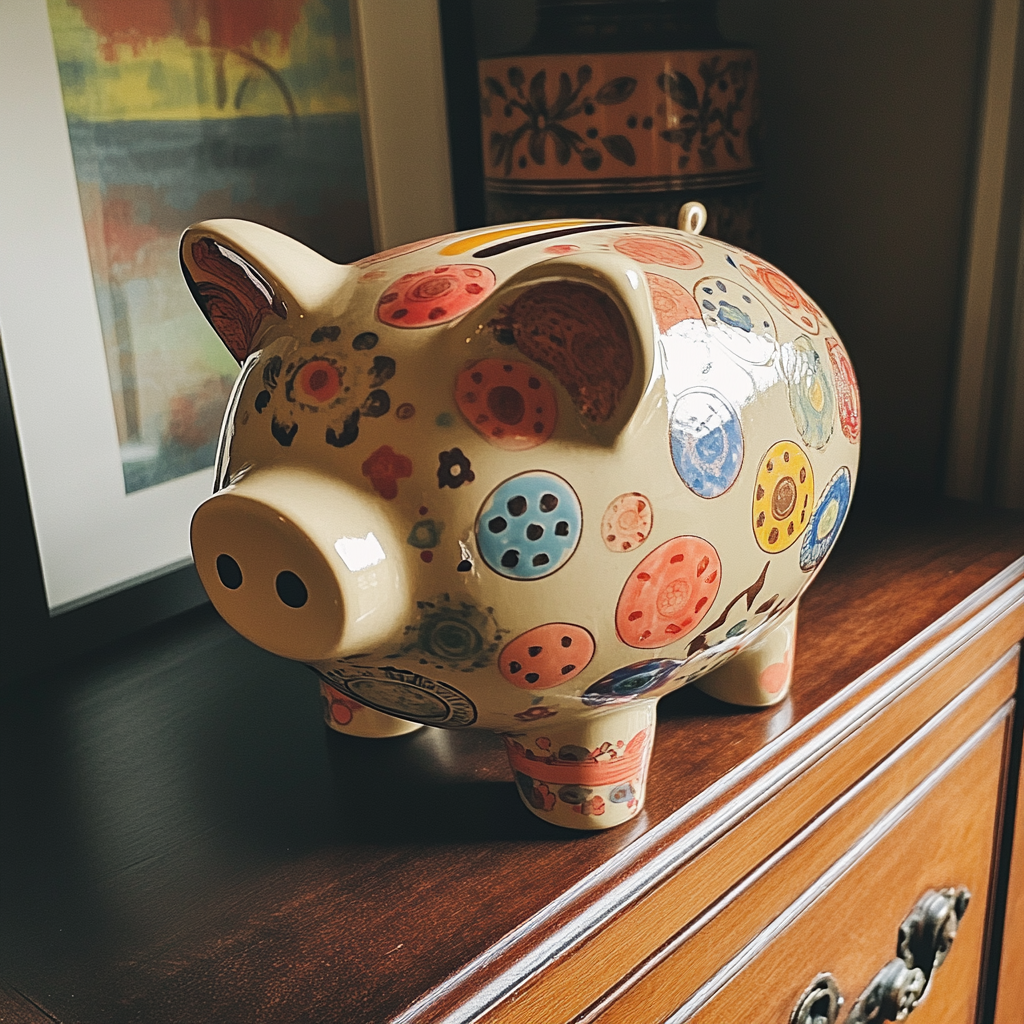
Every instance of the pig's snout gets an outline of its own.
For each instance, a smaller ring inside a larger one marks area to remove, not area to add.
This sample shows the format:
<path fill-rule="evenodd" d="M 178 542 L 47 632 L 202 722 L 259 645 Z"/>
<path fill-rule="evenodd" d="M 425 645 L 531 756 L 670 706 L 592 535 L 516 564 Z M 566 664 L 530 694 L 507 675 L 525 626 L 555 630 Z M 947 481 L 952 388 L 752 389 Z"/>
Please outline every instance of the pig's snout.
<path fill-rule="evenodd" d="M 315 662 L 371 650 L 401 628 L 408 601 L 406 579 L 386 511 L 366 496 L 344 484 L 308 470 L 278 468 L 255 472 L 211 497 L 194 514 L 191 531 L 192 550 L 199 576 L 215 608 L 234 629 L 256 644 L 276 654 L 300 661 Z"/>

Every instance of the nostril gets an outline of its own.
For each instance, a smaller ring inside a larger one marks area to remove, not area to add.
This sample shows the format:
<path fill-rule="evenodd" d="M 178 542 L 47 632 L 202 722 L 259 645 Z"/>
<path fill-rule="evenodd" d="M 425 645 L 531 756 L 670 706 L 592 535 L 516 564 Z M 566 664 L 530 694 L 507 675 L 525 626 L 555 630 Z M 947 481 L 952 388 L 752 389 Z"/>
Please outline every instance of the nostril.
<path fill-rule="evenodd" d="M 216 560 L 217 573 L 223 585 L 229 589 L 235 590 L 239 588 L 243 581 L 242 572 L 236 560 L 227 554 L 220 554 Z"/>
<path fill-rule="evenodd" d="M 294 608 L 302 607 L 308 599 L 308 591 L 300 577 L 291 571 L 285 570 L 278 574 L 275 584 L 277 593 L 283 603 Z"/>

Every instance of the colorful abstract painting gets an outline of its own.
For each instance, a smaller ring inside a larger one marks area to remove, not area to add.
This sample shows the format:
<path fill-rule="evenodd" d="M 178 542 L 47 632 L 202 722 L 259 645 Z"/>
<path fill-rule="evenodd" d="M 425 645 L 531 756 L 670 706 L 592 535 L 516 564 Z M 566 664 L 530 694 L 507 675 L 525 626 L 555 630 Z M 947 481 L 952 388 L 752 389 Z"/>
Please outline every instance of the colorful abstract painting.
<path fill-rule="evenodd" d="M 178 266 L 177 247 L 182 230 L 199 219 L 235 217 L 258 221 L 297 238 L 334 261 L 347 262 L 369 254 L 372 244 L 348 0 L 47 0 L 115 408 L 126 492 L 132 492 L 212 466 L 222 412 L 238 368 L 189 297 Z"/>

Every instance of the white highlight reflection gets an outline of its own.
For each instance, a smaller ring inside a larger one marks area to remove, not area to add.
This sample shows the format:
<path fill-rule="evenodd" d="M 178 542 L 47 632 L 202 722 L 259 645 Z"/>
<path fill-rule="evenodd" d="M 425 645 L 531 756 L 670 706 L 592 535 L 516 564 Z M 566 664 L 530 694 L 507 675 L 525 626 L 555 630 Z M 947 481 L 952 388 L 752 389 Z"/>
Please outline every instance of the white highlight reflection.
<path fill-rule="evenodd" d="M 374 533 L 370 532 L 364 537 L 342 537 L 335 542 L 335 549 L 347 567 L 352 572 L 357 572 L 375 565 L 386 559 L 385 553 Z"/>

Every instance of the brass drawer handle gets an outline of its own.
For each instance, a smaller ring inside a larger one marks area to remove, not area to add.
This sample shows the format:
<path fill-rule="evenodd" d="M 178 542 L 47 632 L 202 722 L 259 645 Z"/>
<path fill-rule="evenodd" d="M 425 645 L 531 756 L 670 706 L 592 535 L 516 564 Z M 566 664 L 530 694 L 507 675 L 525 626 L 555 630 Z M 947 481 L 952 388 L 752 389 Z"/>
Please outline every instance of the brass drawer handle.
<path fill-rule="evenodd" d="M 918 967 L 909 968 L 902 959 L 893 959 L 881 969 L 852 1008 L 846 1024 L 878 1024 L 889 1021 L 899 1022 L 905 1019 L 918 1003 L 927 985 L 927 979 Z"/>
<path fill-rule="evenodd" d="M 834 976 L 827 972 L 818 975 L 811 983 L 801 997 L 790 1018 L 790 1024 L 835 1024 L 840 1009 L 844 1001 L 840 993 Z"/>
<path fill-rule="evenodd" d="M 884 966 L 851 1009 L 846 1024 L 879 1024 L 886 1021 L 903 1021 L 926 995 L 934 973 L 947 956 L 971 897 L 966 887 L 949 887 L 938 891 L 930 890 L 924 894 L 901 925 L 897 945 L 897 957 Z"/>
<path fill-rule="evenodd" d="M 938 891 L 929 890 L 919 901 L 900 927 L 897 954 L 908 966 L 920 968 L 929 982 L 934 970 L 942 964 L 956 936 L 960 922 L 972 896 L 967 887 L 946 887 Z"/>
<path fill-rule="evenodd" d="M 897 944 L 897 956 L 879 971 L 851 1009 L 844 1024 L 881 1024 L 888 1021 L 898 1022 L 904 1020 L 926 995 L 935 971 L 942 964 L 949 952 L 972 895 L 965 886 L 926 891 L 900 926 Z M 834 977 L 828 972 L 817 975 L 804 992 L 790 1017 L 790 1024 L 835 1024 L 844 1001 Z"/>

